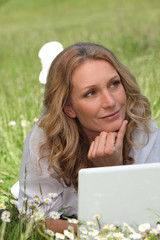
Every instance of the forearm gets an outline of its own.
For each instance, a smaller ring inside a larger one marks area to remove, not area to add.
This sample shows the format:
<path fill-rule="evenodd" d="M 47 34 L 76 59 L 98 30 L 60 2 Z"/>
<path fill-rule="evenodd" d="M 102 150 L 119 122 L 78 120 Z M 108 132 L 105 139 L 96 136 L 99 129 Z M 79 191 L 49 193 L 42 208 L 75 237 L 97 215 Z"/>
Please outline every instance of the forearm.
<path fill-rule="evenodd" d="M 60 219 L 56 220 L 49 218 L 47 219 L 46 219 L 45 223 L 46 225 L 46 229 L 49 229 L 55 232 L 63 233 L 63 232 L 66 228 L 67 230 L 69 226 L 71 226 L 73 225 L 66 220 L 64 220 Z M 77 233 L 77 225 L 74 225 L 74 231 L 76 235 Z"/>

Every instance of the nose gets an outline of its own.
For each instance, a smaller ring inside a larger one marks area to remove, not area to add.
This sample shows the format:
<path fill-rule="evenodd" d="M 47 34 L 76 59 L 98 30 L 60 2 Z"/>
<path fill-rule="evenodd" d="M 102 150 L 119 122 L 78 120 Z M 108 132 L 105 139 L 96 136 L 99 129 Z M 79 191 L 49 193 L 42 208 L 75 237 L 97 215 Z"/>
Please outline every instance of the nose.
<path fill-rule="evenodd" d="M 116 102 L 114 97 L 113 94 L 111 94 L 106 88 L 102 93 L 101 97 L 102 107 L 105 108 L 111 108 L 115 106 Z"/>

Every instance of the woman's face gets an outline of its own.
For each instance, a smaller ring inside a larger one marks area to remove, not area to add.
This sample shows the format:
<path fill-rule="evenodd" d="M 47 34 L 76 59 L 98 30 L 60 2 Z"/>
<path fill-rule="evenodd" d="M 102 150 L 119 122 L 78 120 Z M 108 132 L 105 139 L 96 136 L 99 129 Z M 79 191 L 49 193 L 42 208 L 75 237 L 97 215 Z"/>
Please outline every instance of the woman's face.
<path fill-rule="evenodd" d="M 72 82 L 73 88 L 71 94 L 71 105 L 64 109 L 67 115 L 73 118 L 77 117 L 82 127 L 88 138 L 92 140 L 103 131 L 109 132 L 118 131 L 125 117 L 126 109 L 126 94 L 119 75 L 113 66 L 109 63 L 103 60 L 88 60 L 76 69 L 73 73 L 72 78 Z"/>

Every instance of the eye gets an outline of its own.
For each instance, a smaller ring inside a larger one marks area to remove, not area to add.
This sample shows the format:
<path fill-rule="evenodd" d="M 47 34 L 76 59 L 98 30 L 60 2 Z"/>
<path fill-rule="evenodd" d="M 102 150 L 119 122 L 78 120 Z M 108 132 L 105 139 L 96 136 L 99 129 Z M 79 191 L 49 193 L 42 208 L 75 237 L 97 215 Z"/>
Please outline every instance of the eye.
<path fill-rule="evenodd" d="M 96 92 L 95 90 L 91 90 L 85 94 L 85 97 L 89 97 L 94 95 Z"/>
<path fill-rule="evenodd" d="M 117 87 L 120 83 L 121 85 L 121 81 L 119 80 L 117 80 L 111 83 L 111 88 Z"/>

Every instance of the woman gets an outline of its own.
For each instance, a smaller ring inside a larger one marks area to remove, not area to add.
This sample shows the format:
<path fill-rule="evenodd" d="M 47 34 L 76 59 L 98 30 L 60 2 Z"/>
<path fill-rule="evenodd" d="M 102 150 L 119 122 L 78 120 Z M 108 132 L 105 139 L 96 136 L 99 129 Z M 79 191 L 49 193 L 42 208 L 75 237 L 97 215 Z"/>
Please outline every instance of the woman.
<path fill-rule="evenodd" d="M 77 215 L 78 171 L 82 168 L 132 164 L 140 164 L 160 161 L 160 137 L 158 128 L 155 123 L 151 119 L 151 112 L 148 100 L 141 93 L 135 78 L 120 62 L 111 51 L 102 46 L 91 43 L 79 43 L 71 46 L 62 51 L 55 59 L 52 63 L 49 72 L 45 92 L 44 103 L 46 110 L 42 117 L 29 133 L 25 141 L 22 163 L 20 171 L 20 181 L 19 208 L 23 207 L 23 198 L 25 195 L 31 204 L 34 200 L 36 193 L 44 199 L 49 193 L 57 193 L 49 205 L 45 204 L 41 209 L 47 216 L 51 210 L 57 211 L 61 208 L 69 207 L 62 212 L 63 215 L 70 216 Z M 47 219 L 48 223 L 53 230 L 60 231 L 67 227 L 68 223 L 62 220 Z"/>

